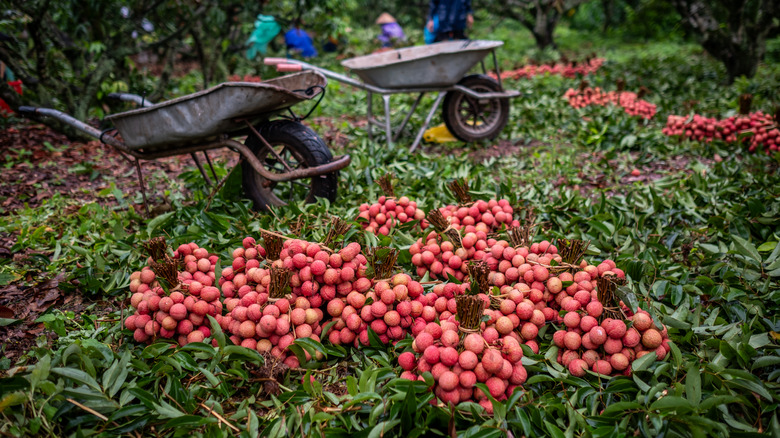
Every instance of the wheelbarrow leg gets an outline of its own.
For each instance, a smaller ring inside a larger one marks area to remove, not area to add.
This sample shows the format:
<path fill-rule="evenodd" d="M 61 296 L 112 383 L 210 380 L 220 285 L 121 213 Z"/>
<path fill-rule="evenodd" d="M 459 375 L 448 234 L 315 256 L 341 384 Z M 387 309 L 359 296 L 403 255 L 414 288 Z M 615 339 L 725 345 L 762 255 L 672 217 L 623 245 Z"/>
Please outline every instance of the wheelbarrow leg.
<path fill-rule="evenodd" d="M 392 147 L 393 138 L 392 137 L 392 132 L 390 112 L 390 95 L 384 94 L 383 93 L 382 98 L 384 102 L 385 122 L 385 126 L 387 141 L 388 148 Z"/>
<path fill-rule="evenodd" d="M 197 155 L 194 152 L 190 154 L 197 166 L 208 186 L 213 186 L 213 184 L 211 180 L 205 171 Z"/>
<path fill-rule="evenodd" d="M 371 92 L 367 92 L 367 119 L 368 117 L 367 132 L 369 141 L 373 141 L 372 130 L 372 117 L 373 119 L 372 102 L 373 95 Z"/>
<path fill-rule="evenodd" d="M 425 129 L 426 130 L 432 119 L 433 115 L 440 105 L 447 92 L 445 91 L 439 93 L 432 107 L 427 116 L 423 125 L 420 129 L 411 147 L 410 152 L 414 152 L 421 140 L 424 134 Z"/>
<path fill-rule="evenodd" d="M 393 141 L 396 142 L 400 136 L 403 130 L 418 106 L 422 99 L 425 93 L 421 92 L 416 99 L 414 103 L 402 122 L 398 129 L 393 137 Z"/>
<path fill-rule="evenodd" d="M 203 153 L 205 157 L 210 168 L 210 169 L 215 181 L 219 181 L 219 179 L 216 173 L 209 155 L 208 154 L 206 150 L 204 150 Z"/>

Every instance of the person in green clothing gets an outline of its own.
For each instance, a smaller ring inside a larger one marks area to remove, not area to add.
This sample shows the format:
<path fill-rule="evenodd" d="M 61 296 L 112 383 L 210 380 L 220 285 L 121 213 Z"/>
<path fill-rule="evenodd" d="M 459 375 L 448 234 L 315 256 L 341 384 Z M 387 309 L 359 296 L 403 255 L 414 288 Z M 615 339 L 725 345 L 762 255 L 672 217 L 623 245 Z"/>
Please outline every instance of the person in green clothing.
<path fill-rule="evenodd" d="M 255 28 L 246 43 L 249 47 L 246 53 L 246 57 L 251 60 L 256 58 L 258 54 L 264 56 L 266 53 L 268 45 L 281 30 L 280 25 L 276 22 L 275 17 L 259 14 L 255 22 Z"/>

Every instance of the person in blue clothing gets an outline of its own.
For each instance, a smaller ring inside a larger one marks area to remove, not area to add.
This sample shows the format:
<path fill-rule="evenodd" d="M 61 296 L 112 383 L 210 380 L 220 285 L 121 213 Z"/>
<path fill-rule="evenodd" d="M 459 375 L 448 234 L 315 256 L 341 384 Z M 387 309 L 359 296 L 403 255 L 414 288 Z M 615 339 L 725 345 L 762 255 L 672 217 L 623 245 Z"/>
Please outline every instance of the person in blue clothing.
<path fill-rule="evenodd" d="M 467 27 L 471 27 L 473 23 L 473 11 L 471 5 L 471 0 L 430 0 L 429 9 L 429 16 L 427 25 L 428 31 L 434 33 L 434 17 L 438 17 L 438 27 L 435 31 L 435 42 L 450 40 L 467 39 L 465 32 Z"/>
<path fill-rule="evenodd" d="M 300 28 L 300 21 L 296 21 L 291 29 L 285 33 L 285 41 L 288 51 L 288 55 L 299 55 L 306 58 L 316 57 L 318 53 L 313 44 L 312 39 L 307 32 Z"/>

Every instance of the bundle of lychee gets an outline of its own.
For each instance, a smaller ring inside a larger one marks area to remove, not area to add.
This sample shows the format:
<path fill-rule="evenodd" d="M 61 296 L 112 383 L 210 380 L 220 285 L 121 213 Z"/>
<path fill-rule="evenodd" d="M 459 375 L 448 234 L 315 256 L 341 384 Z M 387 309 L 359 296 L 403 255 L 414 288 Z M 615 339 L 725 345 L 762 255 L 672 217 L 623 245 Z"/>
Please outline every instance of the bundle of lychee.
<path fill-rule="evenodd" d="M 684 116 L 670 115 L 667 120 L 666 126 L 662 129 L 663 133 L 670 136 L 680 136 L 699 141 L 709 142 L 713 140 L 722 140 L 729 143 L 737 143 L 739 139 L 738 134 L 753 134 L 742 139 L 747 145 L 750 152 L 762 149 L 767 153 L 772 153 L 780 149 L 780 130 L 774 122 L 772 116 L 759 111 L 745 115 L 733 116 L 723 119 L 710 118 L 695 114 L 689 117 Z"/>
<path fill-rule="evenodd" d="M 659 331 L 648 312 L 640 310 L 634 315 L 626 317 L 627 321 L 620 318 L 605 318 L 599 323 L 595 312 L 569 311 L 563 316 L 563 329 L 554 332 L 553 342 L 560 348 L 557 361 L 568 368 L 572 375 L 583 377 L 588 370 L 607 376 L 630 375 L 632 371 L 631 365 L 633 361 L 647 354 L 654 354 L 657 360 L 663 360 L 670 351 L 666 327 L 661 326 Z M 624 307 L 623 312 L 631 313 Z"/>
<path fill-rule="evenodd" d="M 577 108 L 583 108 L 590 105 L 598 105 L 602 106 L 611 105 L 616 105 L 624 108 L 625 112 L 630 115 L 642 117 L 646 119 L 652 118 L 657 111 L 656 105 L 641 99 L 637 93 L 625 91 L 612 91 L 606 92 L 596 86 L 596 88 L 584 87 L 586 88 L 574 89 L 570 88 L 565 92 L 564 96 L 572 107 Z"/>
<path fill-rule="evenodd" d="M 561 75 L 568 78 L 573 78 L 579 75 L 587 75 L 596 72 L 604 62 L 604 58 L 591 58 L 581 62 L 565 62 L 561 63 L 537 65 L 527 65 L 517 69 L 504 71 L 501 72 L 501 80 L 511 78 L 511 79 L 530 78 L 534 76 L 547 74 L 556 75 Z M 497 78 L 495 74 L 491 72 L 490 74 L 493 78 Z"/>
<path fill-rule="evenodd" d="M 421 238 L 411 245 L 409 249 L 412 258 L 412 262 L 416 267 L 417 276 L 423 277 L 428 272 L 433 279 L 446 279 L 451 275 L 461 282 L 467 273 L 467 261 L 475 259 L 479 256 L 478 252 L 487 246 L 487 236 L 485 232 L 469 233 L 462 238 L 462 246 L 456 247 L 452 241 L 443 239 L 437 232 L 433 231 L 426 236 L 425 241 Z"/>
<path fill-rule="evenodd" d="M 502 199 L 498 200 L 492 199 L 488 201 L 478 200 L 468 205 L 448 205 L 439 209 L 443 216 L 448 221 L 450 226 L 458 230 L 462 230 L 466 233 L 472 233 L 480 231 L 487 233 L 501 229 L 503 227 L 518 226 L 519 222 L 513 218 L 514 210 L 507 199 Z"/>
<path fill-rule="evenodd" d="M 365 275 L 367 261 L 358 243 L 351 243 L 337 252 L 332 252 L 320 244 L 297 239 L 286 239 L 277 253 L 272 256 L 267 242 L 268 257 L 279 257 L 275 260 L 266 260 L 266 265 L 246 268 L 241 285 L 236 283 L 236 278 L 240 279 L 242 262 L 236 263 L 223 271 L 223 288 L 232 282 L 232 289 L 237 291 L 237 296 L 225 299 L 225 306 L 229 313 L 219 320 L 221 326 L 230 334 L 234 343 L 263 352 L 269 351 L 290 366 L 297 366 L 297 358 L 289 354 L 288 346 L 297 338 L 310 338 L 320 341 L 324 313 L 321 307 L 340 297 L 348 297 L 352 292 L 362 296 L 371 286 L 371 281 Z M 244 239 L 244 247 L 254 246 L 254 238 Z M 240 255 L 241 251 L 236 250 L 234 256 Z M 251 259 L 244 266 L 250 266 Z"/>
<path fill-rule="evenodd" d="M 327 312 L 332 318 L 333 323 L 328 334 L 329 341 L 334 344 L 369 345 L 368 328 L 372 329 L 378 336 L 382 343 L 396 342 L 404 338 L 409 333 L 413 320 L 423 314 L 423 305 L 415 300 L 423 294 L 423 286 L 406 274 L 399 273 L 386 280 L 382 279 L 375 281 L 371 289 L 365 294 L 355 291 L 351 292 L 345 299 L 335 297 L 327 305 Z"/>
<path fill-rule="evenodd" d="M 152 342 L 157 338 L 176 339 L 179 345 L 195 342 L 202 342 L 211 335 L 207 314 L 218 318 L 222 311 L 219 289 L 213 286 L 215 277 L 214 268 L 218 258 L 194 243 L 183 244 L 174 252 L 173 259 L 164 253 L 165 241 L 152 239 L 158 251 L 156 255 L 150 256 L 149 265 L 140 271 L 131 274 L 130 290 L 132 294 L 130 304 L 136 311 L 124 320 L 125 328 L 134 331 L 133 335 L 136 342 Z M 161 286 L 159 279 L 166 284 L 167 290 Z M 178 271 L 183 264 L 184 270 Z M 159 250 L 160 242 L 163 249 Z"/>
<path fill-rule="evenodd" d="M 421 230 L 427 228 L 428 224 L 425 218 L 425 213 L 417 207 L 417 203 L 404 196 L 397 198 L 395 196 L 393 182 L 393 173 L 388 173 L 377 179 L 377 182 L 385 194 L 378 198 L 377 202 L 372 204 L 364 203 L 360 205 L 360 212 L 358 217 L 366 220 L 362 224 L 363 228 L 368 231 L 375 234 L 388 235 L 390 231 L 394 226 L 415 220 L 420 221 Z"/>
<path fill-rule="evenodd" d="M 404 371 L 400 377 L 411 380 L 424 380 L 422 374 L 429 371 L 434 378 L 433 392 L 442 402 L 456 404 L 468 401 L 478 402 L 489 413 L 493 413 L 493 407 L 486 395 L 479 389 L 474 387 L 476 383 L 485 383 L 491 396 L 499 400 L 505 400 L 519 386 L 527 380 L 527 372 L 521 362 L 523 354 L 519 341 L 512 334 L 501 337 L 497 331 L 491 328 L 483 332 L 475 331 L 468 333 L 459 331 L 459 325 L 453 317 L 438 324 L 434 322 L 429 323 L 416 335 L 412 345 L 414 352 L 403 352 L 398 356 L 399 363 Z"/>
<path fill-rule="evenodd" d="M 417 203 L 404 196 L 397 199 L 383 195 L 378 198 L 377 202 L 370 205 L 367 202 L 360 205 L 360 210 L 359 217 L 367 220 L 361 224 L 365 230 L 375 234 L 388 235 L 391 229 L 399 224 L 406 223 L 415 220 L 420 221 L 420 225 L 421 229 L 426 229 L 428 225 L 423 211 L 417 207 Z"/>
<path fill-rule="evenodd" d="M 272 267 L 287 269 L 290 273 L 289 284 L 293 298 L 300 296 L 306 297 L 311 303 L 311 307 L 318 308 L 331 299 L 337 296 L 347 296 L 353 289 L 366 293 L 371 283 L 365 276 L 367 259 L 361 252 L 360 244 L 353 242 L 337 252 L 331 251 L 320 244 L 297 239 L 285 239 L 276 260 L 268 260 L 264 266 L 254 259 L 246 257 L 251 248 L 246 248 L 246 244 L 253 245 L 254 238 L 247 237 L 243 252 L 240 247 L 234 251 L 233 267 L 223 269 L 220 284 L 226 297 L 233 298 L 233 291 L 237 291 L 237 295 L 240 300 L 250 291 L 255 291 L 258 295 L 263 294 L 268 298 Z M 267 250 L 257 245 L 257 254 L 261 254 Z"/>

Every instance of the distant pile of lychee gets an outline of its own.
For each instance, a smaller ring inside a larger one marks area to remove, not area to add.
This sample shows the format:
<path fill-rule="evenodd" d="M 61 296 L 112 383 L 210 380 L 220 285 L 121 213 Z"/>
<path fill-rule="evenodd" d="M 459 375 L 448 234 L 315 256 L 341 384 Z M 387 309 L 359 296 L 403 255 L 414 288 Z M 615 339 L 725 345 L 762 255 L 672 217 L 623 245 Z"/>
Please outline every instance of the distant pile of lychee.
<path fill-rule="evenodd" d="M 551 65 L 544 64 L 542 65 L 527 65 L 514 70 L 501 71 L 501 79 L 511 79 L 530 78 L 534 76 L 547 74 L 554 75 L 560 75 L 569 78 L 573 78 L 579 75 L 587 75 L 596 72 L 603 64 L 605 60 L 602 58 L 593 58 L 580 62 L 574 62 L 558 63 Z M 497 76 L 493 73 L 491 73 L 492 78 Z"/>
<path fill-rule="evenodd" d="M 745 115 L 733 116 L 721 119 L 707 117 L 696 114 L 688 116 L 669 115 L 666 125 L 661 131 L 668 136 L 678 136 L 700 141 L 710 142 L 714 140 L 720 140 L 730 143 L 736 143 L 742 141 L 747 145 L 750 152 L 763 149 L 768 154 L 777 151 L 780 146 L 780 130 L 773 120 L 772 116 L 759 111 Z M 744 135 L 744 139 L 740 139 L 740 134 Z"/>
<path fill-rule="evenodd" d="M 611 91 L 607 92 L 597 87 L 595 88 L 587 87 L 583 89 L 576 89 L 570 88 L 563 94 L 573 108 L 583 108 L 590 105 L 598 105 L 602 106 L 611 105 L 616 105 L 622 107 L 627 114 L 644 118 L 649 119 L 653 117 L 657 111 L 656 105 L 639 98 L 637 93 L 625 91 Z"/>

